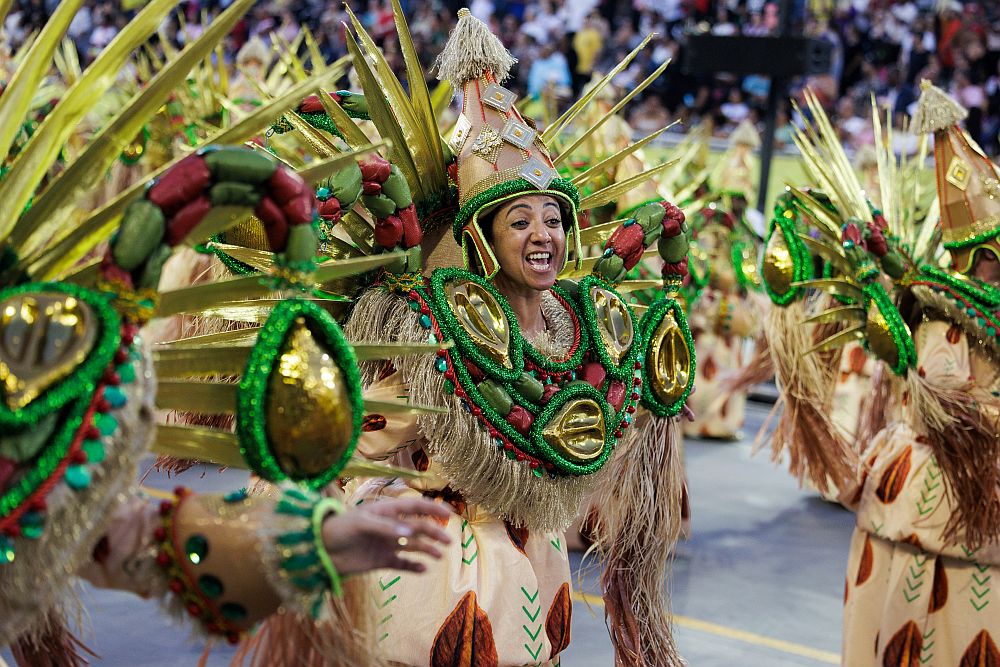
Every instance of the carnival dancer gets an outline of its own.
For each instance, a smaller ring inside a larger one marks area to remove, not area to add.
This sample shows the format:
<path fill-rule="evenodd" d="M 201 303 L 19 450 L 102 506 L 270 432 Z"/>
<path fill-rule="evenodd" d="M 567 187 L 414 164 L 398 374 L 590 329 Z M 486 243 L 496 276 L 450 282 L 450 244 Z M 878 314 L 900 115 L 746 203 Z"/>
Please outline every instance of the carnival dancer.
<path fill-rule="evenodd" d="M 681 665 L 670 635 L 670 620 L 662 599 L 666 561 L 679 521 L 680 470 L 675 419 L 691 389 L 693 352 L 682 312 L 674 300 L 662 299 L 639 321 L 614 288 L 650 244 L 659 242 L 669 288 L 679 288 L 687 249 L 682 212 L 663 201 L 640 207 L 606 242 L 600 256 L 584 262 L 577 217 L 582 205 L 575 184 L 559 176 L 546 144 L 582 109 L 582 102 L 544 132 L 526 124 L 502 82 L 514 61 L 487 27 L 463 9 L 439 63 L 439 75 L 463 93 L 463 110 L 450 141 L 443 147 L 424 95 L 423 80 L 398 4 L 395 17 L 413 94 L 405 93 L 358 22 L 348 39 L 371 118 L 382 136 L 416 137 L 390 150 L 390 161 L 362 162 L 365 204 L 376 219 L 375 240 L 380 248 L 407 248 L 408 262 L 388 271 L 357 302 L 346 331 L 391 343 L 446 342 L 435 363 L 410 357 L 362 365 L 368 396 L 398 397 L 444 410 L 441 414 L 391 415 L 369 420 L 359 446 L 366 455 L 427 473 L 423 480 L 371 481 L 356 489 L 354 501 L 425 496 L 446 499 L 459 513 L 444 525 L 454 541 L 443 559 L 429 566 L 429 581 L 395 576 L 374 591 L 392 611 L 382 626 L 381 652 L 392 664 L 450 666 L 460 654 L 471 665 L 557 664 L 569 642 L 572 601 L 563 529 L 577 513 L 588 489 L 597 489 L 597 547 L 605 557 L 604 590 L 612 637 L 619 665 Z M 378 192 L 394 202 L 400 214 L 379 214 Z M 582 204 L 612 202 L 611 189 L 601 189 Z M 413 195 L 400 199 L 398 187 L 403 175 Z M 357 129 L 338 124 L 341 135 Z"/>

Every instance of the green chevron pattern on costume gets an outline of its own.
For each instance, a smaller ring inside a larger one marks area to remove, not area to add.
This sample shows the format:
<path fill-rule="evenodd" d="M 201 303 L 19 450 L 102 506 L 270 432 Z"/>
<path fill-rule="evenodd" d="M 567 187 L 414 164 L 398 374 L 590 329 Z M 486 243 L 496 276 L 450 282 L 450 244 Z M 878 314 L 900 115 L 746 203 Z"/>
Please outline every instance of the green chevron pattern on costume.
<path fill-rule="evenodd" d="M 971 577 L 972 581 L 970 587 L 972 595 L 970 596 L 969 601 L 973 608 L 979 613 L 988 606 L 991 600 L 987 597 L 991 591 L 991 584 L 992 575 L 988 573 L 989 566 L 975 563 L 975 566 L 978 571 L 972 573 Z"/>
<path fill-rule="evenodd" d="M 390 578 L 379 577 L 378 582 L 378 586 L 379 590 L 376 591 L 375 605 L 379 613 L 378 630 L 380 633 L 376 642 L 380 643 L 389 637 L 389 633 L 386 627 L 389 622 L 393 618 L 393 614 L 389 611 L 388 607 L 397 600 L 398 596 L 392 589 L 402 580 L 400 574 Z"/>
<path fill-rule="evenodd" d="M 925 554 L 915 554 L 913 557 L 913 564 L 909 565 L 907 575 L 905 581 L 905 586 L 902 590 L 903 597 L 908 603 L 912 603 L 922 596 L 922 588 L 925 581 L 924 577 L 927 570 L 926 565 L 930 557 Z"/>
<path fill-rule="evenodd" d="M 938 491 L 942 484 L 942 472 L 939 467 L 935 458 L 931 457 L 925 470 L 925 474 L 923 486 L 921 490 L 920 497 L 917 501 L 917 510 L 920 516 L 924 517 L 932 513 L 940 503 L 940 497 Z"/>
<path fill-rule="evenodd" d="M 921 646 L 920 660 L 921 664 L 929 664 L 933 659 L 934 655 L 932 651 L 935 642 L 932 638 L 936 631 L 937 630 L 932 628 L 923 634 L 923 638 Z"/>
<path fill-rule="evenodd" d="M 522 586 L 521 591 L 526 601 L 521 608 L 525 618 L 522 628 L 528 638 L 523 647 L 537 664 L 545 642 L 539 640 L 542 631 L 541 612 L 541 604 L 539 600 L 539 591 L 536 587 L 534 594 L 530 594 L 526 588 Z"/>
<path fill-rule="evenodd" d="M 478 543 L 473 532 L 469 526 L 468 520 L 462 520 L 461 536 L 462 560 L 464 565 L 470 565 L 477 560 L 479 553 Z"/>

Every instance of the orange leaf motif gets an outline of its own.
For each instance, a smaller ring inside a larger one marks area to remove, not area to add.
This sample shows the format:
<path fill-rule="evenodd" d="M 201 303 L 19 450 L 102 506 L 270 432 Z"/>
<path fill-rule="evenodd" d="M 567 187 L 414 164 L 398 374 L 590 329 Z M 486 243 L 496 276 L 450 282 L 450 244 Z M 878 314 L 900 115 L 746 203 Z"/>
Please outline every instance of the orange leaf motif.
<path fill-rule="evenodd" d="M 960 327 L 954 324 L 950 326 L 950 327 L 946 335 L 946 338 L 949 343 L 953 345 L 958 344 L 962 337 L 962 331 Z"/>
<path fill-rule="evenodd" d="M 862 347 L 852 347 L 849 353 L 848 363 L 851 373 L 860 375 L 864 370 L 867 359 L 867 354 Z"/>
<path fill-rule="evenodd" d="M 512 543 L 521 553 L 526 555 L 525 550 L 529 536 L 529 529 L 526 527 L 516 527 L 505 520 L 504 522 L 507 533 Z"/>
<path fill-rule="evenodd" d="M 877 497 L 885 504 L 891 504 L 899 495 L 903 489 L 911 466 L 912 446 L 907 446 L 905 450 L 895 458 L 883 473 L 879 484 L 876 490 Z"/>
<path fill-rule="evenodd" d="M 550 658 L 553 659 L 569 646 L 571 633 L 572 603 L 570 595 L 570 587 L 568 583 L 563 583 L 556 595 L 548 612 L 546 620 L 546 634 L 552 647 Z"/>
<path fill-rule="evenodd" d="M 471 591 L 465 594 L 439 630 L 432 646 L 430 658 L 430 667 L 498 667 L 498 655 L 490 622 L 485 612 L 478 606 L 475 593 Z"/>
<path fill-rule="evenodd" d="M 920 667 L 920 655 L 922 648 L 922 635 L 915 622 L 911 621 L 903 626 L 893 637 L 885 648 L 883 659 L 883 667 Z"/>
<path fill-rule="evenodd" d="M 946 571 L 941 558 L 936 558 L 935 563 L 932 592 L 928 607 L 928 613 L 933 613 L 944 607 L 947 602 L 948 596 L 948 583 Z"/>
<path fill-rule="evenodd" d="M 1000 667 L 1000 651 L 988 632 L 983 629 L 972 641 L 960 660 L 959 667 Z"/>
<path fill-rule="evenodd" d="M 870 535 L 866 535 L 866 538 L 856 578 L 856 587 L 864 584 L 871 576 L 873 568 L 873 550 Z"/>
<path fill-rule="evenodd" d="M 700 367 L 702 370 L 702 374 L 705 380 L 711 380 L 717 375 L 717 365 L 712 356 L 708 355 Z"/>

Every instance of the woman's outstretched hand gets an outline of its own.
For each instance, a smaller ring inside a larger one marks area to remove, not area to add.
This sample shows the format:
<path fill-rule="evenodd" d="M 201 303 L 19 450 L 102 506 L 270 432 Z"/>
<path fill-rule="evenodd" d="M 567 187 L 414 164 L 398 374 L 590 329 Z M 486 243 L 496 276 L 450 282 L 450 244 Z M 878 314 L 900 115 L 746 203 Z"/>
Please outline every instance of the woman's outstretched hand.
<path fill-rule="evenodd" d="M 447 505 L 422 498 L 405 498 L 401 499 L 382 499 L 352 507 L 342 514 L 329 516 L 323 523 L 323 541 L 334 565 L 342 576 L 377 569 L 395 569 L 422 573 L 426 568 L 424 564 L 402 556 L 404 552 L 421 553 L 437 559 L 443 555 L 436 545 L 450 544 L 449 535 L 435 519 L 446 519 L 453 513 Z"/>

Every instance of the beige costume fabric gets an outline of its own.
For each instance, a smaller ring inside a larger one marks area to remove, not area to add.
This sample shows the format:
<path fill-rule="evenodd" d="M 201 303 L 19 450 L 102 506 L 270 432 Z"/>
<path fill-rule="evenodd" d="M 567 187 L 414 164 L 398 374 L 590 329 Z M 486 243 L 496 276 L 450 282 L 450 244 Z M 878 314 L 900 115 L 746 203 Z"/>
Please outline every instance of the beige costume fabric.
<path fill-rule="evenodd" d="M 857 525 L 851 546 L 846 579 L 842 662 L 850 667 L 887 666 L 967 667 L 1000 664 L 1000 545 L 993 543 L 973 551 L 963 544 L 945 544 L 941 534 L 953 510 L 944 488 L 943 475 L 919 427 L 920 418 L 904 408 L 904 421 L 885 428 L 876 438 L 866 458 L 870 467 L 859 489 L 851 489 L 842 497 L 857 506 Z M 958 327 L 932 320 L 920 326 L 916 338 L 920 374 L 930 382 L 959 385 L 971 376 L 979 387 L 989 390 L 996 389 L 996 369 L 970 350 L 967 338 Z"/>

